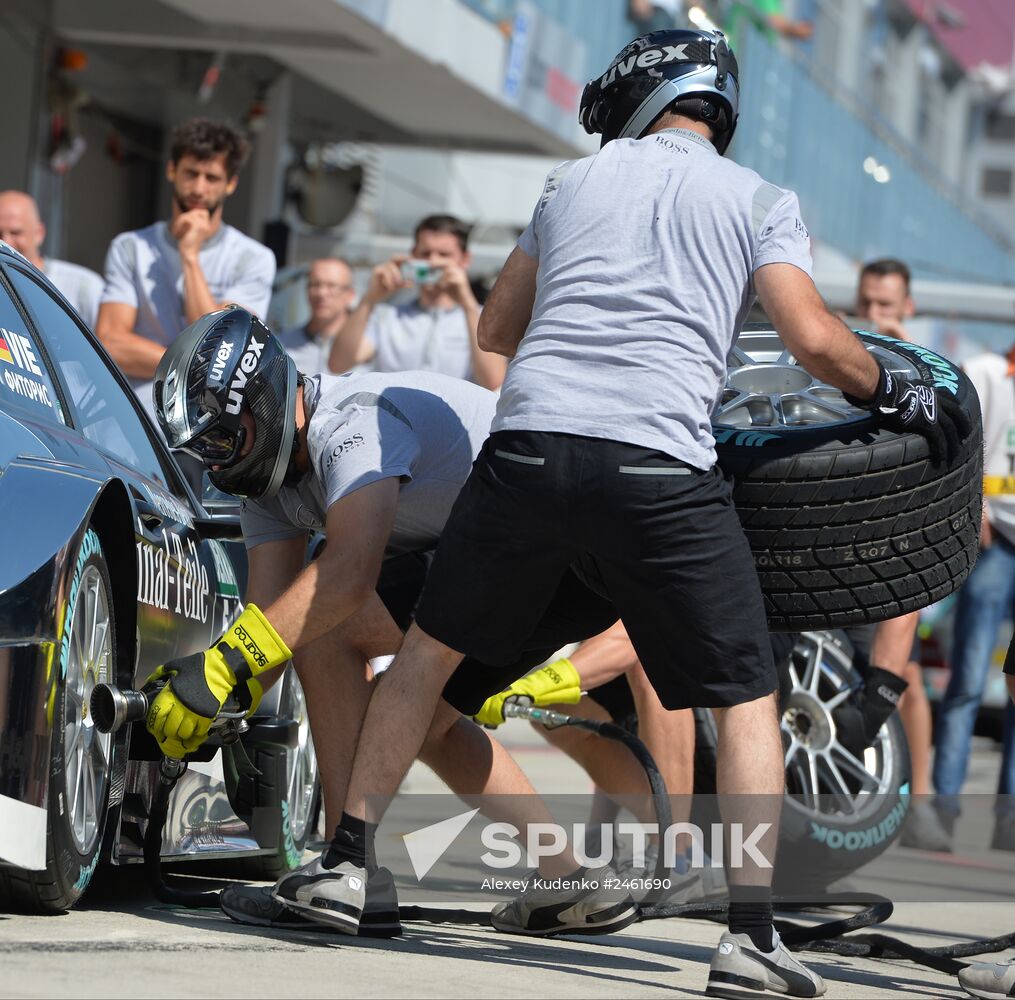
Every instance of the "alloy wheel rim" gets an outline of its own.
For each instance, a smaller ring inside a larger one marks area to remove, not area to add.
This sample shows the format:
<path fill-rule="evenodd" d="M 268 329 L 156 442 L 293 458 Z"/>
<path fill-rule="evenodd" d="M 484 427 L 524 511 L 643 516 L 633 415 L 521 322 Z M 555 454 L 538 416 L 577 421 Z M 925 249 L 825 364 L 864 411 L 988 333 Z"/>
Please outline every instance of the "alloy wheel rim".
<path fill-rule="evenodd" d="M 771 329 L 748 330 L 742 332 L 729 356 L 726 387 L 712 420 L 714 426 L 731 428 L 812 429 L 832 428 L 869 420 L 869 413 L 847 402 L 841 391 L 814 377 L 800 365 Z M 867 343 L 866 348 L 892 374 L 905 379 L 920 379 L 920 373 L 911 361 L 890 347 Z"/>
<path fill-rule="evenodd" d="M 292 717 L 298 724 L 298 745 L 287 755 L 287 799 L 289 810 L 290 830 L 294 841 L 300 841 L 305 837 L 311 816 L 318 773 L 317 758 L 311 734 L 304 693 L 294 670 L 289 681 Z"/>
<path fill-rule="evenodd" d="M 90 710 L 91 693 L 98 683 L 112 683 L 113 654 L 108 602 L 105 585 L 98 567 L 89 564 L 82 573 L 72 612 L 68 650 L 65 662 L 64 737 L 63 743 L 64 773 L 64 808 L 75 846 L 81 855 L 90 854 L 100 833 L 100 820 L 108 779 L 113 735 L 101 733 L 94 724 Z"/>
<path fill-rule="evenodd" d="M 855 683 L 850 657 L 826 634 L 805 632 L 796 648 L 805 654 L 800 658 L 795 654 L 790 664 L 791 689 L 781 723 L 784 736 L 787 791 L 791 803 L 808 811 L 858 820 L 878 810 L 885 794 L 892 790 L 892 777 L 897 766 L 894 749 L 887 726 L 882 726 L 873 744 L 859 759 L 838 740 L 834 711 L 851 696 Z"/>

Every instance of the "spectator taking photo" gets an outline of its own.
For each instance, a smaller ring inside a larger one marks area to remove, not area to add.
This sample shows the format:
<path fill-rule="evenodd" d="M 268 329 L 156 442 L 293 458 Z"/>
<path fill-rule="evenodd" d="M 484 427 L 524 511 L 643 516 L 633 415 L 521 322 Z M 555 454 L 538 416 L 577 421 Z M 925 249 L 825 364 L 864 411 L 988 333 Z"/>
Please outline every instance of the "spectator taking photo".
<path fill-rule="evenodd" d="M 422 220 L 415 229 L 412 255 L 398 254 L 373 269 L 366 293 L 348 321 L 348 335 L 334 345 L 329 365 L 334 372 L 342 369 L 345 346 L 364 340 L 355 353 L 357 361 L 373 360 L 377 372 L 432 371 L 469 380 L 489 389 L 498 389 L 506 372 L 506 360 L 479 348 L 477 334 L 481 309 L 472 291 L 466 271 L 472 259 L 468 251 L 469 226 L 451 215 L 433 215 Z M 386 303 L 397 291 L 410 289 L 415 292 L 410 301 L 394 304 Z"/>

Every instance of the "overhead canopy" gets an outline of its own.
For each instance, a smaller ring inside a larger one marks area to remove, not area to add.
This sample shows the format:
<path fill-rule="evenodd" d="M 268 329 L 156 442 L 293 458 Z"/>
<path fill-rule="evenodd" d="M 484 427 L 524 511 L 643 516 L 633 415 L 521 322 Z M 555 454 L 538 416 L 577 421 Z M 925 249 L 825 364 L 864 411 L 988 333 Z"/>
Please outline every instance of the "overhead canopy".
<path fill-rule="evenodd" d="M 317 138 L 525 153 L 565 157 L 585 153 L 575 127 L 563 127 L 558 134 L 533 120 L 503 97 L 504 68 L 510 44 L 500 30 L 455 0 L 245 0 L 152 0 L 141 5 L 134 0 L 55 0 L 54 29 L 64 41 L 157 50 L 201 51 L 270 60 L 293 74 L 291 135 L 295 138 Z"/>

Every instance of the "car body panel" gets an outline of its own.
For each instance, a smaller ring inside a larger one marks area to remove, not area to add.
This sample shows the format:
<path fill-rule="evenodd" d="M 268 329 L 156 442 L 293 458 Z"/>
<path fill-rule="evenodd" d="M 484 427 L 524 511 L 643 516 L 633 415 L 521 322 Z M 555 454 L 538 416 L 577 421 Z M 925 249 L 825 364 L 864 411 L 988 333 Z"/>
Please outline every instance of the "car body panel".
<path fill-rule="evenodd" d="M 73 560 L 89 525 L 97 530 L 109 564 L 117 627 L 118 684 L 138 687 L 159 663 L 209 647 L 241 610 L 247 575 L 243 544 L 201 538 L 195 520 L 207 516 L 155 427 L 99 344 L 52 285 L 19 255 L 0 241 L 0 339 L 0 410 L 0 686 L 0 862 L 31 869 L 45 868 L 54 699 L 60 668 L 60 646 Z M 204 763 L 194 762 L 175 793 L 165 831 L 164 853 L 172 857 L 247 854 L 276 847 L 259 843 L 230 807 L 224 779 L 222 751 L 211 748 Z M 103 857 L 114 862 L 140 860 L 141 836 L 157 773 L 158 748 L 141 726 L 120 733 L 114 745 Z"/>

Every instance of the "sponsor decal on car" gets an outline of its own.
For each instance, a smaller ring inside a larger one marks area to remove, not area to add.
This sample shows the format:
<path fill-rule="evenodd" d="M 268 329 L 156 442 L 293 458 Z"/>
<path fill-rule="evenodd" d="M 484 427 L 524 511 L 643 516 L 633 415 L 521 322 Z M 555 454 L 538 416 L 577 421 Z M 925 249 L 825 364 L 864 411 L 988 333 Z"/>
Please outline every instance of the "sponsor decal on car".
<path fill-rule="evenodd" d="M 34 351 L 34 344 L 25 336 L 0 327 L 0 359 L 5 365 L 2 375 L 3 381 L 11 391 L 25 398 L 50 408 L 54 405 L 49 393 L 49 387 L 31 376 L 43 377 L 43 372 Z M 15 368 L 20 371 L 11 371 Z"/>
<path fill-rule="evenodd" d="M 164 516 L 188 527 L 193 527 L 193 514 L 176 496 L 153 489 L 146 482 L 139 485 L 152 505 Z"/>
<path fill-rule="evenodd" d="M 233 565 L 226 552 L 222 543 L 216 540 L 210 540 L 208 544 L 215 564 L 217 581 L 216 587 L 217 593 L 221 596 L 239 599 L 239 589 Z"/>
<path fill-rule="evenodd" d="M 162 544 L 154 544 L 139 539 L 136 544 L 138 586 L 137 601 L 162 610 L 171 612 L 201 622 L 207 622 L 212 603 L 209 599 L 211 590 L 207 568 L 202 564 L 197 547 L 191 537 L 184 542 L 177 534 L 162 529 Z M 139 533 L 143 533 L 143 526 L 139 520 Z"/>

